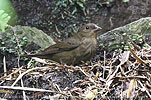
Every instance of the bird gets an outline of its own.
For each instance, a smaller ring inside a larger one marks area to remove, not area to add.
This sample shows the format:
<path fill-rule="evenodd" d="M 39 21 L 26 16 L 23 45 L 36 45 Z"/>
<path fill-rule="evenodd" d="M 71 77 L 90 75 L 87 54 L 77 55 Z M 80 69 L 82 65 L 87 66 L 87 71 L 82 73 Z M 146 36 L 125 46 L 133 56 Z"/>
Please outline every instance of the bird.
<path fill-rule="evenodd" d="M 93 57 L 96 51 L 97 47 L 97 39 L 96 41 L 97 36 L 100 32 L 102 28 L 93 23 L 88 23 L 80 27 L 75 35 L 66 39 L 62 41 L 58 41 L 56 44 L 52 45 L 39 53 L 35 54 L 29 54 L 26 56 L 31 57 L 36 57 L 44 59 L 49 59 L 55 61 L 59 63 L 67 64 L 68 65 L 74 65 L 79 64 L 83 61 L 87 61 L 88 60 L 92 57 Z"/>

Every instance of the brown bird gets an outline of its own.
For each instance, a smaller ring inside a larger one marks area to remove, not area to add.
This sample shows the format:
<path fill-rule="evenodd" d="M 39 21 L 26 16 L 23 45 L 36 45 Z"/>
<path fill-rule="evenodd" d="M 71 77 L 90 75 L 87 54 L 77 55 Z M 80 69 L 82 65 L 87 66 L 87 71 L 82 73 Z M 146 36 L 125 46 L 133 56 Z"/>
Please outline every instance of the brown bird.
<path fill-rule="evenodd" d="M 88 23 L 79 28 L 78 32 L 74 36 L 67 39 L 63 41 L 57 43 L 49 47 L 37 54 L 31 54 L 26 56 L 33 57 L 37 57 L 41 58 L 54 60 L 54 61 L 67 64 L 70 65 L 72 64 L 73 65 L 80 63 L 81 61 L 85 61 L 90 59 L 95 53 L 96 52 L 97 44 L 96 37 L 99 32 L 102 29 L 96 25 L 92 23 Z"/>

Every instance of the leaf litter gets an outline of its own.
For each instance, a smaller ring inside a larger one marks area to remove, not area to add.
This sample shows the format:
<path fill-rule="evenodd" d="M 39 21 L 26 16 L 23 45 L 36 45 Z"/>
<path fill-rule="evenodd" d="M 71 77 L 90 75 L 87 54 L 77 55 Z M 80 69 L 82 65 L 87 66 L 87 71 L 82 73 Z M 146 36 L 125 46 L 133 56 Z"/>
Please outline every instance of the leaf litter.
<path fill-rule="evenodd" d="M 104 51 L 104 60 L 100 60 L 93 62 L 90 64 L 84 63 L 78 66 L 70 66 L 52 62 L 37 58 L 33 58 L 26 66 L 22 66 L 18 68 L 14 68 L 13 70 L 7 71 L 6 69 L 5 56 L 3 60 L 5 72 L 0 74 L 1 75 L 0 80 L 0 93 L 1 98 L 6 99 L 10 98 L 15 100 L 21 98 L 24 100 L 32 99 L 53 100 L 98 100 L 103 99 L 101 100 L 124 99 L 134 99 L 132 100 L 140 99 L 151 98 L 151 70 L 150 72 L 151 66 L 151 48 L 148 44 L 146 48 L 141 48 L 132 41 L 129 45 L 129 51 L 124 51 L 123 53 L 119 54 L 114 53 L 111 58 L 107 58 Z M 38 65 L 32 66 L 32 60 L 38 62 Z"/>

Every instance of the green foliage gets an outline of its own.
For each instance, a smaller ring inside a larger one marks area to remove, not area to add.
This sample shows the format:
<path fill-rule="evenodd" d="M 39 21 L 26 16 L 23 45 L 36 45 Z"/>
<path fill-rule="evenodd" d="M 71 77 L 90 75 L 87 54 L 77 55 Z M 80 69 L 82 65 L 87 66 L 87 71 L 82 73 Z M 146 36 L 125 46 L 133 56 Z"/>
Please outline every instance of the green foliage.
<path fill-rule="evenodd" d="M 109 4 L 111 2 L 113 2 L 113 0 L 107 0 L 105 1 Z"/>
<path fill-rule="evenodd" d="M 21 49 L 21 47 L 25 47 L 27 44 L 27 37 L 24 37 L 20 39 L 17 39 L 16 35 L 8 32 L 4 32 L 6 33 L 0 36 L 0 49 L 4 52 L 12 53 L 17 54 L 18 51 L 20 53 L 18 54 L 23 54 L 23 51 L 19 49 Z"/>
<path fill-rule="evenodd" d="M 5 32 L 5 29 L 7 24 L 11 17 L 6 13 L 5 14 L 4 10 L 0 10 L 0 28 L 2 32 Z"/>
<path fill-rule="evenodd" d="M 58 0 L 51 13 L 52 15 L 52 17 L 50 18 L 52 22 L 51 21 L 52 26 L 51 24 L 50 28 L 55 29 L 55 32 L 51 33 L 55 36 L 54 37 L 60 38 L 60 39 L 68 37 L 72 35 L 73 35 L 75 30 L 79 28 L 76 26 L 79 26 L 79 21 L 76 21 L 80 19 L 81 22 L 86 22 L 84 23 L 88 22 L 87 17 L 85 17 L 87 13 L 86 10 L 86 1 L 88 0 Z"/>
<path fill-rule="evenodd" d="M 108 4 L 114 1 L 115 0 L 105 0 L 106 4 Z M 131 0 L 123 0 L 123 2 L 129 2 Z"/>
<path fill-rule="evenodd" d="M 74 7 L 74 9 L 72 13 L 73 14 L 78 11 L 78 9 L 82 11 L 83 11 L 83 12 L 86 16 L 86 12 L 85 3 L 87 1 L 83 0 L 69 0 L 72 7 L 73 5 Z"/>
<path fill-rule="evenodd" d="M 134 34 L 130 37 L 132 41 L 138 40 L 139 43 L 142 43 L 143 41 L 143 39 L 142 35 L 138 34 Z"/>
<path fill-rule="evenodd" d="M 64 10 L 67 9 L 71 9 L 72 10 L 72 14 L 74 14 L 80 10 L 85 14 L 86 14 L 86 10 L 85 5 L 86 0 L 59 0 L 56 5 L 58 9 L 59 8 L 64 8 Z"/>
<path fill-rule="evenodd" d="M 123 2 L 129 2 L 129 0 L 123 0 Z"/>

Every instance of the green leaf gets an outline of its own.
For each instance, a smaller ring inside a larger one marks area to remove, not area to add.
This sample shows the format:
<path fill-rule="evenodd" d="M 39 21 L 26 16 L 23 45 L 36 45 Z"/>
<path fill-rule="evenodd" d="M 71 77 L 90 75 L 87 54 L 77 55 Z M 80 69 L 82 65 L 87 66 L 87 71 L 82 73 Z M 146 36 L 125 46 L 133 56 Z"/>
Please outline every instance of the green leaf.
<path fill-rule="evenodd" d="M 83 9 L 84 5 L 82 2 L 78 2 L 77 0 L 77 4 L 81 7 L 82 7 Z"/>
<path fill-rule="evenodd" d="M 76 13 L 74 12 L 77 12 L 77 8 L 74 8 L 73 12 L 72 10 L 72 15 Z"/>
<path fill-rule="evenodd" d="M 11 17 L 6 13 L 5 14 L 4 10 L 0 10 L 0 30 L 3 32 L 5 32 L 5 29 L 7 24 Z"/>
<path fill-rule="evenodd" d="M 123 2 L 129 2 L 129 0 L 123 0 Z"/>

